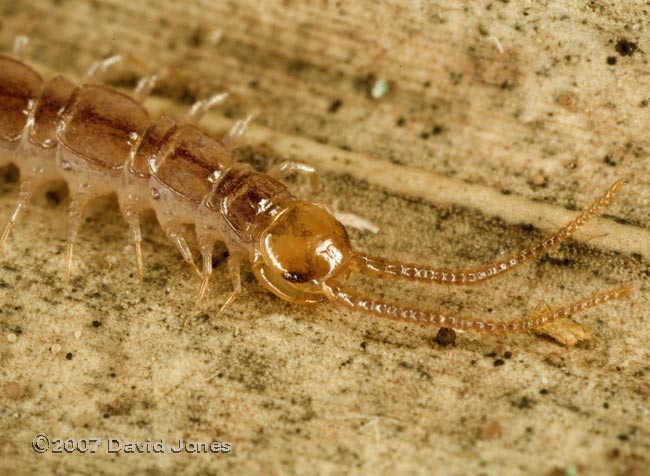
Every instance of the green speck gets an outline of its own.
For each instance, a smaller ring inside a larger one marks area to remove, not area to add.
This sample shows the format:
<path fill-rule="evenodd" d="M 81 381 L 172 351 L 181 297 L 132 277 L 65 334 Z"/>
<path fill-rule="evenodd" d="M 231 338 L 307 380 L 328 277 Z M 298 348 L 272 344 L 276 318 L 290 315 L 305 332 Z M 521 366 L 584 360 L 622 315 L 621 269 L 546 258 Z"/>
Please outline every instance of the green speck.
<path fill-rule="evenodd" d="M 565 470 L 565 475 L 568 476 L 578 476 L 579 474 L 578 469 L 573 465 L 569 465 L 571 466 L 567 466 Z"/>
<path fill-rule="evenodd" d="M 382 97 L 387 93 L 389 89 L 388 82 L 382 78 L 378 78 L 375 82 L 371 90 L 371 98 L 378 99 Z"/>

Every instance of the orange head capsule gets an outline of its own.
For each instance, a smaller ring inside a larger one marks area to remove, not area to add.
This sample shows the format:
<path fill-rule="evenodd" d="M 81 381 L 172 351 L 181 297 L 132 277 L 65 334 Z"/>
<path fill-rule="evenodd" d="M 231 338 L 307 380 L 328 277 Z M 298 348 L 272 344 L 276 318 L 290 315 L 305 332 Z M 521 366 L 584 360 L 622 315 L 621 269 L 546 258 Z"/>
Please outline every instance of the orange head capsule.
<path fill-rule="evenodd" d="M 347 233 L 342 224 L 327 210 L 317 205 L 299 201 L 295 201 L 276 217 L 260 235 L 258 247 L 253 258 L 255 272 L 258 278 L 266 287 L 279 296 L 292 302 L 299 303 L 319 302 L 326 298 L 322 293 L 322 285 L 326 282 L 346 273 L 353 255 Z"/>

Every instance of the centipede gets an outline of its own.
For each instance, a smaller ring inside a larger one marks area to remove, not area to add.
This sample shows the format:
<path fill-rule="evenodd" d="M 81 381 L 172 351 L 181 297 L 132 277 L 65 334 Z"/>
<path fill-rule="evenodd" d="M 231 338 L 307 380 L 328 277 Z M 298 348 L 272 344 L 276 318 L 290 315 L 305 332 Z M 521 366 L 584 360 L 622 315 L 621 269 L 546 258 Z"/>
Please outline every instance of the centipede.
<path fill-rule="evenodd" d="M 18 168 L 21 180 L 17 203 L 0 236 L 0 253 L 38 188 L 51 181 L 63 179 L 67 184 L 70 196 L 64 282 L 68 284 L 84 212 L 89 202 L 100 196 L 115 194 L 134 246 L 137 277 L 141 280 L 145 272 L 139 216 L 147 209 L 153 209 L 159 225 L 200 280 L 193 311 L 197 313 L 208 288 L 213 266 L 214 244 L 224 242 L 228 252 L 227 266 L 233 289 L 217 314 L 233 304 L 241 291 L 241 266 L 247 259 L 258 282 L 271 293 L 296 305 L 313 305 L 329 302 L 354 312 L 413 323 L 492 334 L 525 332 L 632 293 L 629 286 L 608 290 L 558 308 L 527 317 L 503 320 L 489 320 L 403 305 L 359 293 L 347 285 L 351 273 L 359 273 L 382 279 L 399 279 L 432 284 L 467 286 L 487 282 L 553 249 L 601 212 L 620 191 L 625 181 L 621 178 L 569 223 L 533 245 L 474 269 L 448 269 L 401 262 L 353 251 L 346 228 L 326 206 L 297 198 L 283 181 L 289 173 L 316 174 L 316 170 L 305 163 L 286 161 L 262 173 L 236 160 L 233 154 L 252 116 L 238 120 L 223 138 L 216 139 L 196 125 L 199 118 L 227 95 L 219 94 L 195 103 L 181 122 L 164 115 L 151 119 L 143 103 L 155 83 L 156 75 L 144 76 L 130 94 L 99 83 L 95 80 L 116 58 L 100 61 L 89 69 L 84 83 L 78 84 L 59 74 L 47 81 L 27 63 L 25 38 L 19 37 L 11 54 L 0 55 L 0 166 L 12 163 Z M 200 256 L 197 265 L 186 235 L 193 227 Z"/>

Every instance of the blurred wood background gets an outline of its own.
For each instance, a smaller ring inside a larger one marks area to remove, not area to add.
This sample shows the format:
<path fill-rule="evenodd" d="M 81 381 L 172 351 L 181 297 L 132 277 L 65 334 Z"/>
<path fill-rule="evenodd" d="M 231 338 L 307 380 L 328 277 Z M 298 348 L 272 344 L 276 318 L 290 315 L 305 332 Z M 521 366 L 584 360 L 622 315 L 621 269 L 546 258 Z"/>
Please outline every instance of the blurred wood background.
<path fill-rule="evenodd" d="M 298 309 L 268 295 L 247 272 L 242 297 L 224 316 L 210 320 L 230 288 L 224 264 L 219 263 L 205 314 L 186 332 L 177 328 L 190 309 L 197 286 L 152 219 L 146 227 L 145 257 L 149 275 L 141 287 L 132 277 L 132 251 L 114 200 L 98 200 L 84 227 L 71 292 L 60 286 L 66 215 L 65 202 L 41 197 L 17 229 L 0 268 L 0 328 L 4 336 L 0 344 L 1 402 L 0 468 L 13 472 L 41 470 L 57 474 L 140 474 L 145 471 L 175 474 L 541 474 L 647 474 L 650 469 L 650 342 L 648 285 L 650 252 L 650 14 L 644 2 L 403 1 L 147 1 L 0 1 L 0 49 L 9 52 L 16 34 L 30 36 L 34 66 L 46 75 L 59 72 L 78 79 L 95 60 L 127 52 L 141 65 L 116 69 L 106 80 L 115 87 L 130 88 L 146 71 L 166 73 L 147 104 L 154 115 L 163 111 L 179 117 L 193 101 L 224 90 L 232 97 L 201 122 L 214 135 L 251 110 L 259 113 L 237 156 L 263 169 L 287 157 L 319 166 L 323 187 L 316 196 L 300 178 L 293 183 L 300 195 L 358 215 L 378 225 L 379 233 L 351 231 L 355 247 L 375 254 L 446 266 L 473 266 L 528 244 L 567 220 L 621 176 L 629 183 L 603 216 L 561 249 L 488 285 L 460 290 L 358 280 L 360 290 L 468 315 L 517 317 L 630 281 L 637 287 L 634 297 L 576 316 L 587 338 L 571 350 L 534 334 L 500 338 L 462 334 L 452 348 L 435 343 L 436 330 L 370 319 L 328 306 Z M 150 438 L 232 441 L 231 455 L 36 455 L 28 444 L 40 430 L 59 438 L 114 437 L 140 442 Z M 14 170 L 6 169 L 0 187 L 0 216 L 8 216 L 18 193 Z"/>

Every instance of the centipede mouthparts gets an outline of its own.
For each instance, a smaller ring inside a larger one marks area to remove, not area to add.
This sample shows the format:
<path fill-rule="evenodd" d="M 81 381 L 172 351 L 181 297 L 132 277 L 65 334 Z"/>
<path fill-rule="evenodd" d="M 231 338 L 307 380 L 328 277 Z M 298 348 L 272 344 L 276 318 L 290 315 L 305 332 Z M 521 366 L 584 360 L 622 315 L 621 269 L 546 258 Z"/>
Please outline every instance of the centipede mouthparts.
<path fill-rule="evenodd" d="M 294 171 L 314 175 L 314 168 L 297 162 L 285 162 L 263 174 L 234 160 L 233 153 L 250 120 L 250 116 L 237 122 L 223 140 L 216 140 L 195 125 L 203 113 L 226 97 L 223 93 L 194 104 L 181 124 L 166 116 L 151 119 L 142 102 L 155 83 L 155 75 L 143 78 L 131 96 L 93 82 L 79 85 L 60 75 L 46 81 L 20 58 L 25 46 L 21 37 L 13 56 L 0 56 L 0 166 L 13 162 L 20 170 L 21 184 L 17 203 L 0 237 L 0 248 L 5 245 L 14 226 L 23 215 L 36 189 L 46 182 L 64 178 L 70 189 L 69 224 L 64 280 L 69 280 L 75 247 L 86 206 L 95 197 L 115 193 L 134 242 L 136 270 L 140 279 L 144 272 L 139 215 L 147 208 L 153 209 L 163 230 L 201 279 L 194 308 L 198 309 L 207 289 L 212 271 L 213 244 L 223 240 L 229 252 L 228 266 L 234 290 L 221 309 L 234 302 L 241 289 L 240 263 L 247 258 L 258 281 L 275 295 L 296 304 L 313 304 L 329 301 L 355 311 L 405 321 L 494 334 L 526 331 L 630 293 L 629 286 L 606 291 L 540 315 L 516 320 L 492 321 L 412 308 L 357 294 L 345 287 L 346 278 L 352 271 L 372 276 L 451 285 L 470 285 L 484 282 L 513 269 L 557 246 L 604 209 L 621 189 L 624 180 L 619 180 L 572 221 L 535 245 L 484 266 L 467 270 L 439 269 L 423 265 L 399 263 L 352 251 L 346 228 L 323 206 L 297 199 L 280 180 Z M 202 261 L 198 267 L 186 239 L 186 225 L 194 225 Z M 87 74 L 92 80 L 115 60 L 111 59 L 95 64 Z"/>

